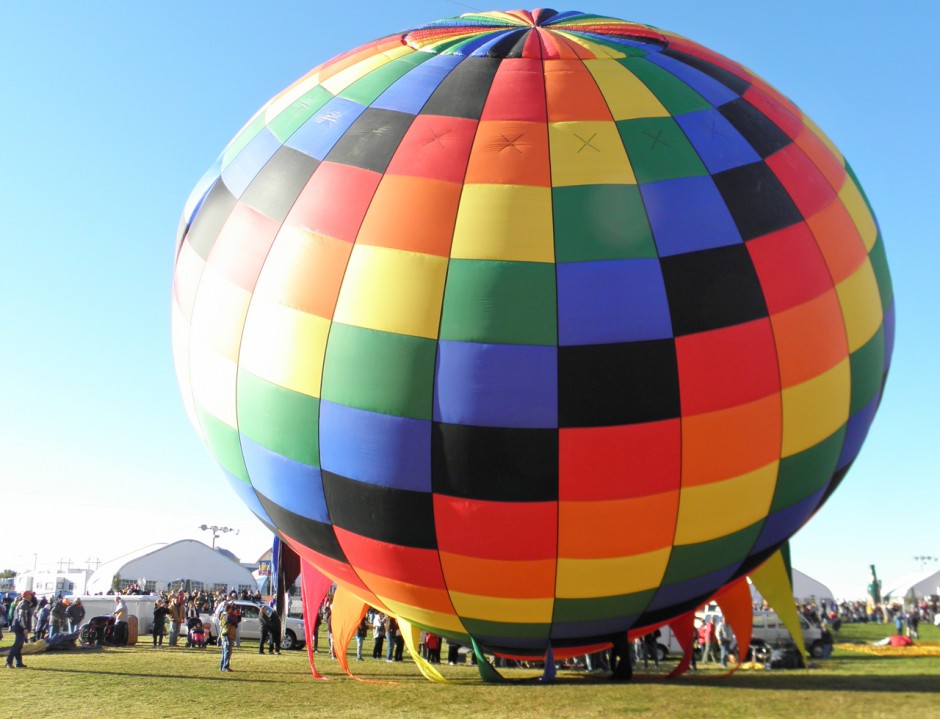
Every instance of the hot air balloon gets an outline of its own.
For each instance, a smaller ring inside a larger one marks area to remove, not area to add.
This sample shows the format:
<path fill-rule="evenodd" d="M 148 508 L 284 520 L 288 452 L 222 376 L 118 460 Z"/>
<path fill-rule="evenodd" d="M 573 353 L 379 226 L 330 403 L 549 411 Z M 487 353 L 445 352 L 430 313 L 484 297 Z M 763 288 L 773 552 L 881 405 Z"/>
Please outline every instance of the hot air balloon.
<path fill-rule="evenodd" d="M 190 196 L 179 228 L 173 292 L 173 338 L 178 377 L 190 418 L 235 489 L 260 520 L 307 561 L 360 600 L 447 638 L 514 655 L 585 646 L 678 616 L 761 564 L 807 521 L 839 484 L 860 450 L 881 396 L 892 351 L 894 304 L 882 237 L 861 185 L 835 146 L 797 106 L 750 70 L 681 36 L 636 23 L 582 13 L 541 10 L 466 14 L 381 38 L 323 63 L 267 103 L 234 138 Z"/>

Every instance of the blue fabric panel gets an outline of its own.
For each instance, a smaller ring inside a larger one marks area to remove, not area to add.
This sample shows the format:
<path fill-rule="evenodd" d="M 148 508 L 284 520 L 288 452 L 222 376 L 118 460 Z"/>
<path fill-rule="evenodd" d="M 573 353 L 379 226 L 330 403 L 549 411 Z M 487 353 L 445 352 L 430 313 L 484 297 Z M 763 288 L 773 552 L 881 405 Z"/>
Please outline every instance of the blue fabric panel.
<path fill-rule="evenodd" d="M 660 609 L 665 609 L 714 592 L 716 587 L 721 587 L 729 580 L 740 566 L 741 562 L 737 562 L 732 565 L 714 572 L 660 588 L 657 592 L 647 609 L 647 613 Z"/>
<path fill-rule="evenodd" d="M 461 56 L 451 55 L 438 55 L 433 58 L 412 69 L 393 84 L 372 103 L 371 107 L 400 111 L 411 114 L 418 114 L 429 98 L 452 69 L 465 58 Z"/>
<path fill-rule="evenodd" d="M 711 174 L 717 173 L 735 167 L 760 161 L 760 156 L 725 117 L 716 110 L 708 109 L 677 116 L 674 118 L 686 135 Z"/>
<path fill-rule="evenodd" d="M 278 454 L 240 434 L 240 438 L 245 462 L 253 487 L 260 493 L 277 504 L 299 515 L 325 523 L 330 523 L 329 513 L 326 505 L 319 468 L 301 463 Z"/>
<path fill-rule="evenodd" d="M 562 640 L 569 639 L 576 639 L 585 637 L 608 636 L 625 632 L 634 626 L 640 617 L 636 616 L 627 616 L 629 617 L 610 618 L 579 622 L 563 622 L 553 623 L 550 635 L 552 639 Z"/>
<path fill-rule="evenodd" d="M 655 64 L 671 73 L 697 92 L 713 106 L 718 107 L 737 98 L 738 94 L 721 83 L 697 69 L 685 64 L 674 58 L 656 53 L 651 53 L 643 58 Z"/>
<path fill-rule="evenodd" d="M 320 421 L 320 461 L 323 469 L 347 478 L 379 486 L 422 492 L 431 492 L 431 422 L 369 412 L 321 400 Z"/>
<path fill-rule="evenodd" d="M 272 527 L 275 526 L 275 522 L 271 519 L 263 508 L 252 486 L 227 471 L 223 470 L 224 474 L 228 480 L 231 487 L 243 503 L 263 522 Z"/>
<path fill-rule="evenodd" d="M 602 344 L 667 338 L 672 337 L 672 326 L 664 283 L 659 261 L 653 258 L 558 264 L 557 269 L 558 293 L 559 345 Z"/>
<path fill-rule="evenodd" d="M 231 193 L 237 198 L 241 196 L 251 182 L 280 147 L 282 143 L 265 127 L 246 145 L 236 157 L 222 172 L 223 181 Z"/>
<path fill-rule="evenodd" d="M 520 27 L 516 28 L 515 27 L 510 30 L 491 34 L 488 33 L 468 42 L 460 47 L 460 54 L 486 57 L 490 48 L 503 40 L 509 34 L 525 28 Z"/>
<path fill-rule="evenodd" d="M 727 206 L 711 177 L 687 177 L 660 181 L 640 186 L 657 249 L 661 257 L 738 244 L 742 242 L 741 235 Z M 688 212 L 677 212 L 675 208 L 687 208 Z"/>
<path fill-rule="evenodd" d="M 440 422 L 488 427 L 541 428 L 554 428 L 558 426 L 557 347 L 550 346 L 483 344 L 464 342 L 441 341 L 439 345 L 435 378 L 434 419 Z"/>
<path fill-rule="evenodd" d="M 362 105 L 341 97 L 335 97 L 327 103 L 301 126 L 289 139 L 285 145 L 320 160 L 324 159 L 335 144 L 365 109 Z"/>
<path fill-rule="evenodd" d="M 847 424 L 846 433 L 841 454 L 837 464 L 837 470 L 843 469 L 855 459 L 859 452 L 873 421 L 881 395 L 880 391 L 874 399 L 850 418 Z"/>
<path fill-rule="evenodd" d="M 895 339 L 895 327 L 896 323 L 895 310 L 895 303 L 894 300 L 884 313 L 883 323 L 885 331 L 885 341 L 884 372 L 888 370 L 893 354 Z"/>
<path fill-rule="evenodd" d="M 786 540 L 808 520 L 815 511 L 825 495 L 828 485 L 826 485 L 811 496 L 789 507 L 768 516 L 765 522 L 760 535 L 750 555 L 753 555 L 777 545 Z"/>

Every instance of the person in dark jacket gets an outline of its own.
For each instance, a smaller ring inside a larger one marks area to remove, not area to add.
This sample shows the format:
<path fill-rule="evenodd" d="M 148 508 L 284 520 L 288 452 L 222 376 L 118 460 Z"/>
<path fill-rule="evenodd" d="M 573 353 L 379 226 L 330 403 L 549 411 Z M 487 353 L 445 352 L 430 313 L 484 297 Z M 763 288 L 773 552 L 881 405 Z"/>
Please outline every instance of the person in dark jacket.
<path fill-rule="evenodd" d="M 35 603 L 35 596 L 32 591 L 26 591 L 15 609 L 11 628 L 14 632 L 14 642 L 7 656 L 6 668 L 27 668 L 22 659 L 21 650 L 26 641 L 32 622 L 32 614 Z"/>
<path fill-rule="evenodd" d="M 153 643 L 153 647 L 158 648 L 158 641 L 161 648 L 163 644 L 163 639 L 166 633 L 166 618 L 169 613 L 169 609 L 164 601 L 158 599 L 155 604 L 153 612 L 153 627 L 152 631 Z"/>
<path fill-rule="evenodd" d="M 281 630 L 281 622 L 277 611 L 266 605 L 260 609 L 261 638 L 259 648 L 259 653 L 264 655 L 264 648 L 267 643 L 269 654 L 280 654 Z"/>
<path fill-rule="evenodd" d="M 69 624 L 69 631 L 73 633 L 78 631 L 85 616 L 86 612 L 80 598 L 76 598 L 69 606 L 67 612 L 67 616 Z"/>

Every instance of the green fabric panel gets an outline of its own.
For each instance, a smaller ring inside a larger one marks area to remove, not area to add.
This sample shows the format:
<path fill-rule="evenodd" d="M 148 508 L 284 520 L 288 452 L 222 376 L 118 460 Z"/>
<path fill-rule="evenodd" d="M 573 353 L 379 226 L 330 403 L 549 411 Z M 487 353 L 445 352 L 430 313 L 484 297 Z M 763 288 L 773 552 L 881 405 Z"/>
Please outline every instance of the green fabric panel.
<path fill-rule="evenodd" d="M 501 683 L 506 681 L 504 677 L 492 666 L 475 640 L 471 636 L 471 644 L 473 652 L 476 658 L 476 662 L 482 681 L 490 683 Z"/>
<path fill-rule="evenodd" d="M 554 187 L 552 191 L 556 259 L 558 263 L 657 257 L 657 251 L 639 190 L 635 185 L 583 185 L 566 187 Z"/>
<path fill-rule="evenodd" d="M 557 323 L 555 266 L 549 263 L 466 260 L 454 259 L 449 266 L 443 304 L 440 339 L 504 344 L 557 345 Z"/>
<path fill-rule="evenodd" d="M 617 125 L 629 159 L 638 183 L 643 184 L 662 180 L 686 177 L 708 175 L 707 170 L 698 155 L 677 123 L 671 118 L 642 118 L 630 120 L 618 121 Z"/>
<path fill-rule="evenodd" d="M 432 419 L 432 399 L 436 346 L 436 342 L 428 339 L 333 323 L 328 341 L 322 381 L 321 398 L 347 406 L 390 415 L 428 420 Z"/>
<path fill-rule="evenodd" d="M 853 416 L 873 400 L 881 389 L 884 368 L 885 338 L 884 326 L 882 325 L 872 338 L 864 345 L 850 355 L 851 383 L 851 393 L 850 416 Z"/>
<path fill-rule="evenodd" d="M 339 93 L 340 97 L 359 103 L 368 107 L 387 89 L 399 79 L 416 67 L 434 56 L 432 53 L 420 52 L 414 52 L 406 56 L 401 57 L 387 63 L 367 74 Z"/>
<path fill-rule="evenodd" d="M 757 539 L 763 525 L 762 520 L 741 530 L 710 541 L 688 545 L 675 545 L 672 551 L 662 584 L 664 586 L 703 576 L 744 560 Z"/>
<path fill-rule="evenodd" d="M 792 589 L 793 585 L 792 567 L 790 547 L 789 541 L 785 541 L 779 550 L 781 554 L 787 574 L 791 589 Z"/>
<path fill-rule="evenodd" d="M 515 623 L 493 622 L 484 620 L 460 617 L 461 621 L 471 636 L 487 636 L 532 639 L 548 639 L 551 625 L 546 623 Z"/>
<path fill-rule="evenodd" d="M 280 142 L 284 143 L 293 135 L 296 130 L 308 120 L 334 96 L 318 84 L 281 112 L 269 123 L 268 128 Z"/>
<path fill-rule="evenodd" d="M 559 598 L 555 600 L 553 618 L 553 622 L 574 622 L 583 621 L 588 617 L 592 619 L 605 619 L 638 615 L 645 611 L 656 592 L 655 588 L 646 591 L 616 596 L 571 599 Z"/>
<path fill-rule="evenodd" d="M 869 210 L 877 225 L 877 219 L 875 215 L 874 210 L 866 194 L 862 185 L 859 181 L 853 169 L 843 157 L 845 170 L 859 191 Z"/>
<path fill-rule="evenodd" d="M 650 62 L 639 58 L 627 58 L 618 61 L 630 70 L 657 98 L 669 112 L 673 116 L 713 108 L 709 103 L 690 87 L 674 75 Z"/>
<path fill-rule="evenodd" d="M 248 473 L 244 461 L 238 432 L 206 411 L 197 407 L 197 414 L 211 452 L 215 458 L 229 473 L 245 482 L 250 483 Z"/>
<path fill-rule="evenodd" d="M 264 112 L 259 112 L 257 116 L 250 121 L 229 144 L 223 152 L 221 167 L 222 171 L 229 165 L 248 144 L 253 139 L 258 135 L 265 126 Z"/>
<path fill-rule="evenodd" d="M 319 408 L 319 399 L 302 394 L 262 379 L 244 370 L 239 370 L 237 390 L 237 413 L 240 432 L 252 440 L 280 455 L 311 466 L 319 466 L 318 430 Z"/>
<path fill-rule="evenodd" d="M 876 237 L 876 242 L 869 254 L 869 258 L 873 268 L 880 294 L 883 312 L 887 312 L 894 300 L 893 286 L 890 274 L 883 240 L 880 234 Z"/>
<path fill-rule="evenodd" d="M 836 470 L 839 457 L 843 447 L 846 430 L 844 426 L 818 444 L 794 455 L 781 459 L 775 492 L 770 509 L 771 513 L 787 508 L 809 497 L 828 483 Z"/>

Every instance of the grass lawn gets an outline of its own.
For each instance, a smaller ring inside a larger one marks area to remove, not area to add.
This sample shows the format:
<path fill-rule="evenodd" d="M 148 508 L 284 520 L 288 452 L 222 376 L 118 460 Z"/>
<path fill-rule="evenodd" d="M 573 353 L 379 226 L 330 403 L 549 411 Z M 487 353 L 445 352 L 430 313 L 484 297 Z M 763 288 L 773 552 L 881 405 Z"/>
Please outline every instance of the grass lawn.
<path fill-rule="evenodd" d="M 499 685 L 482 683 L 474 666 L 439 667 L 451 684 L 434 684 L 424 679 L 410 660 L 389 664 L 383 660 L 356 662 L 351 650 L 350 666 L 368 684 L 345 677 L 336 661 L 318 653 L 317 667 L 330 681 L 312 680 L 305 650 L 260 656 L 253 645 L 235 650 L 230 675 L 218 671 L 219 649 L 152 648 L 147 642 L 131 647 L 53 652 L 24 657 L 30 668 L 21 671 L 0 669 L 3 715 L 97 717 L 116 714 L 135 718 L 221 716 L 227 719 L 317 716 L 380 719 L 433 716 L 476 717 L 590 717 L 637 716 L 752 719 L 756 717 L 940 717 L 940 656 L 882 657 L 843 649 L 812 670 L 772 671 L 743 669 L 731 677 L 722 677 L 711 667 L 675 680 L 662 681 L 662 676 L 638 677 L 632 684 L 612 684 L 604 676 L 563 670 L 553 685 L 538 684 L 540 672 L 520 669 L 500 670 L 507 678 L 520 681 Z M 837 643 L 866 642 L 889 635 L 893 629 L 887 625 L 846 625 L 836 638 Z M 940 631 L 933 627 L 923 627 L 922 642 L 940 642 Z M 0 646 L 10 645 L 13 635 L 5 634 Z M 371 639 L 366 641 L 366 655 L 371 657 Z"/>

